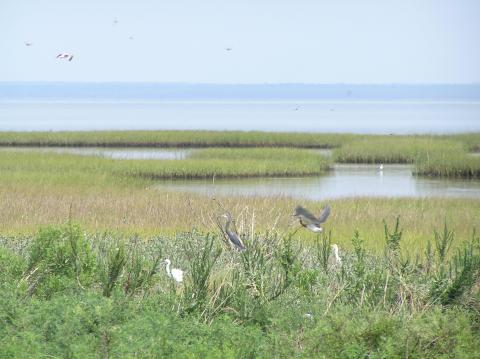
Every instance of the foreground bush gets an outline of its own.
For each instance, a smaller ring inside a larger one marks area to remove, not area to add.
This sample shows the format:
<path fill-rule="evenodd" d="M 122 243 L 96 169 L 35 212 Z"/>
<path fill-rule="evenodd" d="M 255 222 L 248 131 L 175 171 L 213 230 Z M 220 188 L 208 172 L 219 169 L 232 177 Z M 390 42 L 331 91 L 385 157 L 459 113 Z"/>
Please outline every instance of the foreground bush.
<path fill-rule="evenodd" d="M 301 245 L 298 232 L 284 237 L 273 234 L 248 234 L 243 237 L 247 249 L 243 252 L 234 251 L 214 234 L 185 233 L 173 238 L 159 238 L 145 243 L 140 238 L 121 239 L 107 235 L 90 236 L 71 223 L 61 227 L 44 228 L 30 241 L 26 250 L 13 241 L 7 241 L 0 249 L 0 288 L 0 357 L 173 357 L 249 358 L 258 357 L 392 358 L 399 357 L 480 357 L 479 314 L 480 240 L 475 233 L 454 251 L 455 234 L 446 226 L 435 232 L 425 253 L 411 258 L 403 255 L 401 249 L 403 232 L 398 221 L 392 225 L 384 223 L 384 254 L 376 257 L 366 251 L 364 238 L 357 232 L 352 237 L 353 252 L 341 252 L 341 263 L 332 259 L 330 247 L 334 240 L 331 235 L 320 236 L 314 245 Z M 165 257 L 171 258 L 174 266 L 185 270 L 185 280 L 180 285 L 167 276 L 161 260 Z"/>

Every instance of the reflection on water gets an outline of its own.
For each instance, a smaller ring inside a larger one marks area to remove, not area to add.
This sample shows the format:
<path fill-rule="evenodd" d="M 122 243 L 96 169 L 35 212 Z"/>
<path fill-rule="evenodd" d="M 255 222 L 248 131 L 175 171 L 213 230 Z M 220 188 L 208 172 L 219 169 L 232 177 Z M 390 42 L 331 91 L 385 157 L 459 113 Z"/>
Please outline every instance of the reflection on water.
<path fill-rule="evenodd" d="M 185 159 L 195 149 L 176 149 L 154 148 L 115 148 L 93 147 L 8 147 L 0 149 L 4 151 L 27 151 L 44 152 L 67 153 L 79 155 L 96 156 L 118 159 L 147 159 L 176 160 Z"/>
<path fill-rule="evenodd" d="M 438 196 L 480 198 L 480 181 L 435 179 L 411 176 L 412 167 L 408 165 L 384 165 L 383 171 L 379 171 L 375 165 L 343 165 L 336 165 L 332 171 L 326 175 L 319 177 L 293 178 L 263 178 L 241 179 L 189 180 L 162 181 L 158 184 L 157 188 L 179 191 L 189 191 L 212 196 L 282 196 L 315 200 L 359 196 L 392 197 L 421 197 Z"/>

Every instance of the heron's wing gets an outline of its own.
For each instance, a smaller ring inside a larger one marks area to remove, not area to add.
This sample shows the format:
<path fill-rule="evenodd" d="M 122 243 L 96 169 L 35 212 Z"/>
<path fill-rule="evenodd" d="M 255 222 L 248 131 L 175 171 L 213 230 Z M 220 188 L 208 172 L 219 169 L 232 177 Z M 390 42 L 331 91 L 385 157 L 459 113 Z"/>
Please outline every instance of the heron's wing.
<path fill-rule="evenodd" d="M 294 216 L 299 217 L 299 219 L 304 221 L 308 223 L 311 222 L 318 222 L 318 219 L 310 212 L 304 208 L 300 206 L 298 206 L 295 208 L 295 212 Z"/>
<path fill-rule="evenodd" d="M 226 232 L 230 240 L 238 249 L 243 250 L 245 249 L 245 247 L 242 241 L 238 235 L 235 232 L 228 230 Z"/>
<path fill-rule="evenodd" d="M 305 227 L 311 231 L 316 233 L 318 232 L 322 232 L 322 228 L 316 224 L 312 223 L 309 224 L 305 226 Z"/>
<path fill-rule="evenodd" d="M 325 222 L 328 217 L 330 213 L 331 209 L 329 205 L 326 205 L 322 212 L 318 218 L 317 222 L 320 223 L 321 223 Z"/>

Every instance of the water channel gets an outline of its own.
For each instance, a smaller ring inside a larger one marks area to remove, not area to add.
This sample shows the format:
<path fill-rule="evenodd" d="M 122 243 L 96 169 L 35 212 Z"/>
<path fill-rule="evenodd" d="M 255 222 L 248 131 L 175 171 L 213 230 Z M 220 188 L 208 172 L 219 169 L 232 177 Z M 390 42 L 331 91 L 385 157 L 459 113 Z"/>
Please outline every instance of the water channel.
<path fill-rule="evenodd" d="M 450 179 L 440 179 L 412 175 L 412 165 L 400 165 L 386 164 L 381 172 L 376 165 L 358 164 L 335 164 L 331 171 L 321 176 L 310 177 L 229 179 L 181 180 L 164 180 L 158 181 L 155 187 L 172 191 L 191 192 L 212 196 L 280 196 L 316 200 L 360 196 L 387 197 L 441 197 L 480 198 L 480 180 Z M 0 151 L 44 151 L 92 156 L 93 155 L 116 159 L 183 160 L 196 149 L 134 148 L 75 147 L 42 147 L 38 148 L 30 147 L 16 148 L 8 147 L 0 149 Z M 332 151 L 326 150 L 311 150 L 326 155 L 330 155 Z"/>

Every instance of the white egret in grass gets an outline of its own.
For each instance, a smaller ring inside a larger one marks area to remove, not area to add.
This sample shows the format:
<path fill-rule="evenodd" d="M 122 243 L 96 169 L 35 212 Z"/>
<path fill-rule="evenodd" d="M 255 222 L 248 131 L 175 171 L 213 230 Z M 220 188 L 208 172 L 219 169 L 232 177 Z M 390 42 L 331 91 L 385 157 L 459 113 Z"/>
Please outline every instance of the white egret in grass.
<path fill-rule="evenodd" d="M 73 54 L 69 53 L 60 53 L 55 57 L 58 59 L 68 59 L 68 61 L 72 61 L 72 60 L 74 56 Z"/>
<path fill-rule="evenodd" d="M 318 233 L 323 231 L 323 229 L 320 225 L 326 221 L 330 213 L 331 209 L 329 205 L 326 205 L 319 217 L 316 217 L 310 212 L 301 206 L 297 206 L 293 216 L 298 218 L 302 226 L 308 229 L 313 232 Z"/>
<path fill-rule="evenodd" d="M 165 259 L 164 262 L 165 264 L 166 262 L 166 269 L 167 275 L 171 278 L 173 278 L 176 282 L 180 282 L 179 283 L 183 281 L 183 274 L 184 274 L 183 270 L 176 268 L 170 268 L 171 264 L 171 262 L 169 259 Z"/>
<path fill-rule="evenodd" d="M 222 217 L 226 218 L 226 222 L 224 230 L 230 242 L 231 243 L 232 243 L 234 247 L 241 251 L 245 250 L 245 247 L 241 239 L 238 234 L 234 231 L 230 229 L 230 227 L 232 220 L 230 213 L 225 214 L 220 217 Z"/>
<path fill-rule="evenodd" d="M 342 262 L 341 257 L 339 255 L 339 248 L 337 244 L 333 244 L 332 247 L 332 252 L 334 256 L 335 264 L 341 264 Z"/>

